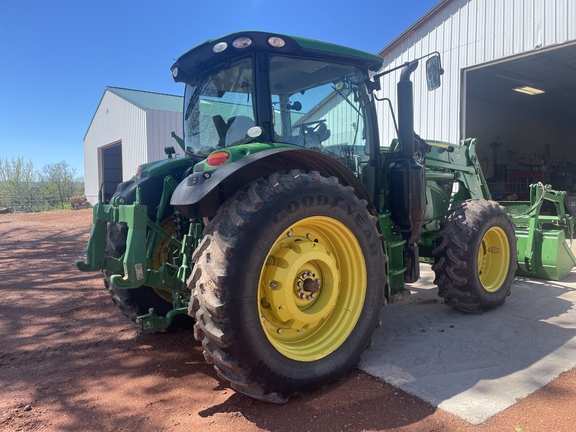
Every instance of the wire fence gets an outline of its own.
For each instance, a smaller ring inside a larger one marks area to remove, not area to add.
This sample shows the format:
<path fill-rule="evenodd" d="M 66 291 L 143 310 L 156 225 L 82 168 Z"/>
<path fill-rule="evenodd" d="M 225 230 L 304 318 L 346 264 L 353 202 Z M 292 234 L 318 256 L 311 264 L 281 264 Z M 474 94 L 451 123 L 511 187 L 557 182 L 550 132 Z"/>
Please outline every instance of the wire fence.
<path fill-rule="evenodd" d="M 0 213 L 10 213 L 14 212 L 23 213 L 38 212 L 50 210 L 67 209 L 73 209 L 88 208 L 91 206 L 87 201 L 85 196 L 69 196 L 49 195 L 20 197 L 14 197 L 10 195 L 0 195 Z"/>

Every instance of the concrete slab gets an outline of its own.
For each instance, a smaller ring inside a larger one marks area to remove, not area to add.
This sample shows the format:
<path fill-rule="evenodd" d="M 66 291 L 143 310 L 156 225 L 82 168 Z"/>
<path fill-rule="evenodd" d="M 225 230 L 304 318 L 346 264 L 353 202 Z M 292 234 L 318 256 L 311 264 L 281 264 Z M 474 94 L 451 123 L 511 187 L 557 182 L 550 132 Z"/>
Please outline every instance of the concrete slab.
<path fill-rule="evenodd" d="M 574 269 L 562 282 L 517 279 L 505 304 L 495 310 L 479 315 L 470 315 L 458 312 L 443 304 L 433 283 L 434 275 L 429 266 L 422 265 L 422 280 L 410 286 L 412 294 L 406 301 L 384 307 L 381 314 L 382 327 L 375 332 L 372 347 L 363 354 L 360 369 L 474 424 L 480 424 L 543 386 L 564 372 L 576 366 L 576 273 Z"/>

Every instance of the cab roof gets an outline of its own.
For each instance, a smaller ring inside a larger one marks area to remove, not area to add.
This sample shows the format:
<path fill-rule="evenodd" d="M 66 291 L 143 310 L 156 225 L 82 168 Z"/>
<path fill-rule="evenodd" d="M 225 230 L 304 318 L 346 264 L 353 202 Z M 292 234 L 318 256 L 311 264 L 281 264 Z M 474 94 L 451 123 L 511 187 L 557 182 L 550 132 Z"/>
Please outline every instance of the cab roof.
<path fill-rule="evenodd" d="M 380 56 L 340 45 L 301 37 L 284 35 L 270 32 L 252 31 L 246 31 L 234 33 L 217 39 L 209 40 L 191 49 L 180 57 L 171 68 L 175 81 L 184 82 L 198 73 L 224 61 L 233 59 L 252 52 L 266 52 L 274 54 L 329 61 L 360 67 L 373 71 L 378 71 L 381 67 L 384 59 Z M 235 48 L 233 42 L 241 38 L 246 38 L 250 39 L 250 44 L 243 48 Z M 284 42 L 283 47 L 274 47 L 269 42 L 270 38 L 281 38 Z M 218 43 L 220 47 L 226 47 L 220 52 L 215 52 L 214 48 Z"/>

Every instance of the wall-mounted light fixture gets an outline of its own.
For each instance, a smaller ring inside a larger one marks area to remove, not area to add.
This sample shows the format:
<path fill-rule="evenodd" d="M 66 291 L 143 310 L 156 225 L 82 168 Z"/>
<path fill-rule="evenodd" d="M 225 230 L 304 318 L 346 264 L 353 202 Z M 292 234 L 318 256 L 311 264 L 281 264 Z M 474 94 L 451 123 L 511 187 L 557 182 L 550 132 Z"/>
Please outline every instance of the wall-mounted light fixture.
<path fill-rule="evenodd" d="M 514 91 L 525 94 L 533 96 L 533 95 L 537 95 L 545 93 L 543 90 L 532 87 L 527 86 L 523 86 L 521 87 L 513 88 Z"/>

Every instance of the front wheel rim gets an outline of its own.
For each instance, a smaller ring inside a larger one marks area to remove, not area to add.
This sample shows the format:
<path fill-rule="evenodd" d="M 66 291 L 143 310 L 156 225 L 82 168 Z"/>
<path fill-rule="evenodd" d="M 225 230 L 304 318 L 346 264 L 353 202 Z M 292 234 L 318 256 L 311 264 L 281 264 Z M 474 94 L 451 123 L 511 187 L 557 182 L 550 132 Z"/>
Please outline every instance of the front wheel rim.
<path fill-rule="evenodd" d="M 491 227 L 484 235 L 480 243 L 478 254 L 478 272 L 480 281 L 483 287 L 489 292 L 495 292 L 499 290 L 504 282 L 510 266 L 510 245 L 506 234 L 502 228 L 498 227 Z"/>
<path fill-rule="evenodd" d="M 325 216 L 313 216 L 296 222 L 278 237 L 270 248 L 260 273 L 258 296 L 258 309 L 262 327 L 268 340 L 282 355 L 297 361 L 308 362 L 318 360 L 332 353 L 346 341 L 352 332 L 361 314 L 366 294 L 367 273 L 362 249 L 353 233 L 340 221 Z"/>

